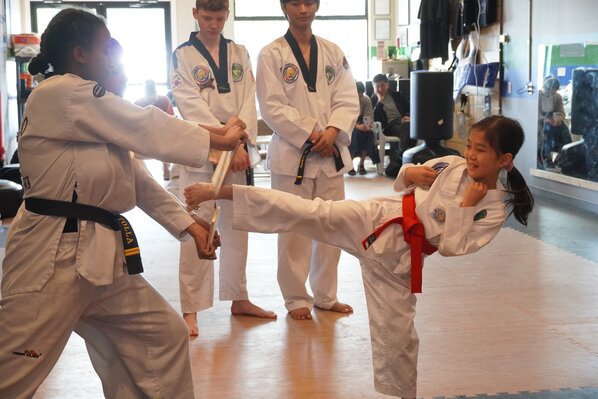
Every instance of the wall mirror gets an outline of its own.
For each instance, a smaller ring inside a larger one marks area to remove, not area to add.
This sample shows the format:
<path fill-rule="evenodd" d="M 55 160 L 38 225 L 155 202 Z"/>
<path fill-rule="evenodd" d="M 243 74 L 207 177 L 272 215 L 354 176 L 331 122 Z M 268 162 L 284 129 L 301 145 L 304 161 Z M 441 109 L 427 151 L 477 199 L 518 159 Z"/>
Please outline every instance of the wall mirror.
<path fill-rule="evenodd" d="M 562 44 L 560 45 L 540 45 L 538 54 L 539 62 L 538 80 L 539 84 L 538 99 L 538 132 L 537 169 L 591 181 L 598 182 L 598 44 Z"/>

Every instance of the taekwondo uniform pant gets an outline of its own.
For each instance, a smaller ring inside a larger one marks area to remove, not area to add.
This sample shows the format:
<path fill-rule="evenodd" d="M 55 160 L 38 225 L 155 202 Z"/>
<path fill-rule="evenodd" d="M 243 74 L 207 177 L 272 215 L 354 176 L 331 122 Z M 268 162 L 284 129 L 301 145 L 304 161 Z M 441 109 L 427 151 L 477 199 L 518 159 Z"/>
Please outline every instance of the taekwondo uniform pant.
<path fill-rule="evenodd" d="M 277 279 L 288 311 L 300 308 L 312 309 L 313 305 L 325 309 L 329 309 L 338 302 L 337 293 L 337 270 L 340 257 L 340 250 L 323 242 L 314 241 L 311 237 L 293 232 L 286 232 L 278 235 L 278 266 Z M 320 171 L 315 179 L 305 177 L 300 185 L 295 185 L 295 176 L 289 176 L 271 173 L 271 188 L 294 194 L 307 199 L 321 198 L 327 200 L 344 200 L 344 176 L 340 175 L 332 177 L 328 177 Z M 313 298 L 308 293 L 305 286 L 308 275 Z M 264 219 L 263 223 L 267 224 L 269 219 Z"/>
<path fill-rule="evenodd" d="M 80 330 L 81 334 L 95 350 L 90 353 L 92 361 L 102 380 L 106 398 L 194 398 L 186 325 L 173 308 L 140 275 L 120 277 L 108 286 L 93 286 L 76 273 L 74 265 L 79 233 L 63 234 L 57 250 L 54 273 L 41 290 L 3 297 L 0 310 L 0 397 L 13 399 L 30 398 L 53 368 L 64 348 L 72 331 Z M 102 363 L 101 358 L 116 360 L 119 373 L 107 362 Z"/>
<path fill-rule="evenodd" d="M 385 394 L 406 397 L 416 397 L 417 364 L 419 341 L 414 323 L 416 298 L 410 291 L 410 276 L 393 272 L 398 261 L 411 263 L 409 247 L 402 237 L 398 237 L 390 255 L 377 256 L 371 249 L 365 252 L 360 241 L 369 235 L 391 208 L 400 207 L 400 199 L 381 199 L 369 201 L 346 201 L 334 202 L 317 199 L 312 201 L 272 190 L 234 186 L 234 227 L 244 230 L 263 233 L 289 233 L 302 234 L 311 239 L 336 246 L 359 258 L 361 266 L 369 317 L 375 385 L 377 391 Z"/>
<path fill-rule="evenodd" d="M 222 245 L 219 251 L 219 297 L 220 301 L 243 300 L 248 300 L 246 273 L 248 242 L 248 232 L 232 230 L 232 201 L 216 201 L 221 208 L 218 229 Z M 183 313 L 193 313 L 213 307 L 214 289 L 214 261 L 198 259 L 195 243 L 191 240 L 187 242 L 182 242 L 180 247 L 179 278 L 181 309 Z M 210 182 L 213 175 L 206 173 L 192 172 L 180 167 L 179 198 L 184 201 L 183 191 L 185 187 L 196 182 Z M 243 185 L 247 184 L 246 176 L 244 172 L 235 173 L 229 172 L 225 179 L 225 184 L 236 184 Z M 199 216 L 208 221 L 210 220 L 214 211 L 214 201 L 203 203 L 198 212 Z"/>

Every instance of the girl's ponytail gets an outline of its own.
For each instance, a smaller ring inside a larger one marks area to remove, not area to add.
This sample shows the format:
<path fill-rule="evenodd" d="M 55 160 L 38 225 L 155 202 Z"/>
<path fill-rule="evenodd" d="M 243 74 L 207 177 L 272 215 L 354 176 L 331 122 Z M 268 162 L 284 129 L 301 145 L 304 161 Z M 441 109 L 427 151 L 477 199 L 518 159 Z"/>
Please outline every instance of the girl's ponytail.
<path fill-rule="evenodd" d="M 507 204 L 511 210 L 510 214 L 514 215 L 517 221 L 524 225 L 527 225 L 528 216 L 534 208 L 534 199 L 528 186 L 524 178 L 518 170 L 514 166 L 511 171 L 507 173 L 507 191 L 509 198 Z"/>
<path fill-rule="evenodd" d="M 475 129 L 484 132 L 488 141 L 493 149 L 499 154 L 505 154 L 510 153 L 514 159 L 523 144 L 525 135 L 522 126 L 516 120 L 502 116 L 490 116 L 474 124 L 471 129 Z M 534 199 L 526 183 L 524 178 L 514 166 L 507 174 L 507 205 L 511 210 L 511 212 L 520 223 L 527 226 L 527 219 L 534 206 Z"/>

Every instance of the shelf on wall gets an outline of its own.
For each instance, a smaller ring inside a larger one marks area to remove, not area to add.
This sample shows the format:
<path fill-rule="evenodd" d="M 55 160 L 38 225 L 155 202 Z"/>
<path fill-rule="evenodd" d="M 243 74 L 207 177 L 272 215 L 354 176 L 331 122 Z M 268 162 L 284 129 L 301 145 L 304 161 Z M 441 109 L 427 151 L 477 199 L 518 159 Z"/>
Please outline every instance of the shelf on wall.
<path fill-rule="evenodd" d="M 545 170 L 539 169 L 530 169 L 530 173 L 532 176 L 554 181 L 586 189 L 592 190 L 598 192 L 598 183 L 591 181 L 574 177 L 561 174 Z"/>

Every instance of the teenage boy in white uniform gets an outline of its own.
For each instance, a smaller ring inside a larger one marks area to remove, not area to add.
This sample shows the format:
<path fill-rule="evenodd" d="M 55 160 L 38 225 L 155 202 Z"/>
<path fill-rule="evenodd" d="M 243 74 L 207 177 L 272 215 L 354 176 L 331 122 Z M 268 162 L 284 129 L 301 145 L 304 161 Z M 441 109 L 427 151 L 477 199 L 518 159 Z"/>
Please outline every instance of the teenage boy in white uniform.
<path fill-rule="evenodd" d="M 311 24 L 319 7 L 319 0 L 281 1 L 281 7 L 290 25 L 287 34 L 268 45 L 260 53 L 257 71 L 257 94 L 262 116 L 275 133 L 269 146 L 268 163 L 272 176 L 272 188 L 293 193 L 305 198 L 317 198 L 339 200 L 344 198 L 344 185 L 343 174 L 353 167 L 348 148 L 351 133 L 359 113 L 359 108 L 354 81 L 343 53 L 336 45 L 312 34 Z M 341 251 L 294 233 L 278 234 L 278 280 L 290 316 L 295 319 L 311 319 L 311 310 L 314 305 L 322 309 L 346 313 L 353 311 L 350 306 L 337 302 L 337 267 Z M 304 287 L 309 273 L 313 299 Z M 308 143 L 313 146 L 310 151 Z"/>
<path fill-rule="evenodd" d="M 255 140 L 257 132 L 255 93 L 255 81 L 247 51 L 244 47 L 224 38 L 221 33 L 229 14 L 229 0 L 197 0 L 192 14 L 199 26 L 199 32 L 192 32 L 188 41 L 178 47 L 172 57 L 171 80 L 172 89 L 179 111 L 184 119 L 219 128 L 223 123 L 236 116 L 249 135 L 248 148 L 239 148 L 232 162 L 232 167 L 225 181 L 236 184 L 248 184 L 248 179 L 251 175 L 252 159 L 259 161 L 259 156 L 251 157 L 249 153 L 255 152 Z M 232 300 L 231 313 L 267 318 L 277 318 L 273 312 L 263 310 L 249 301 L 246 285 L 247 233 L 231 229 L 232 208 L 230 203 L 222 201 L 219 228 L 223 244 L 220 255 L 220 300 Z M 182 242 L 180 256 L 180 291 L 182 312 L 189 328 L 190 335 L 198 335 L 197 312 L 212 307 L 213 299 L 214 274 L 212 261 L 198 259 L 192 246 Z M 214 164 L 210 163 L 199 169 L 184 166 L 180 168 L 179 187 L 183 188 L 193 182 L 210 181 L 214 170 Z M 213 204 L 207 204 L 199 212 L 205 218 L 209 219 L 214 209 Z M 211 160 L 216 163 L 220 154 L 211 153 Z"/>

